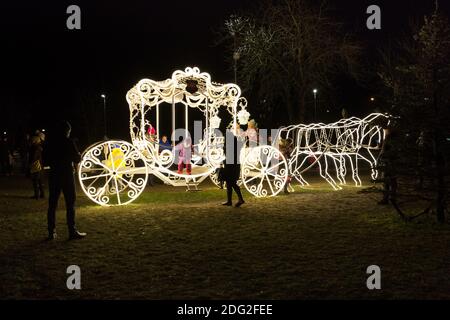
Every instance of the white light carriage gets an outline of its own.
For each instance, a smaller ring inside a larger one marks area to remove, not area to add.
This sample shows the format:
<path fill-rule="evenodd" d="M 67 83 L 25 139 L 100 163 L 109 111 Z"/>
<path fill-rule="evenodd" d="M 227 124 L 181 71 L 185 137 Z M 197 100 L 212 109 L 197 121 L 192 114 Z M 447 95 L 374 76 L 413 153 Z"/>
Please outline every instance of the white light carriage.
<path fill-rule="evenodd" d="M 235 84 L 220 84 L 212 82 L 209 74 L 202 72 L 197 68 L 188 67 L 184 71 L 178 70 L 173 73 L 171 78 L 164 81 L 157 81 L 146 79 L 139 81 L 126 95 L 130 111 L 130 132 L 132 144 L 125 141 L 104 141 L 91 146 L 84 152 L 79 168 L 79 179 L 82 189 L 90 199 L 101 205 L 121 205 L 130 203 L 138 197 L 146 187 L 148 175 L 153 174 L 167 184 L 197 189 L 197 185 L 209 177 L 216 184 L 215 173 L 224 159 L 224 138 L 215 131 L 220 125 L 219 110 L 224 109 L 228 111 L 234 124 L 246 125 L 250 115 L 246 110 L 247 102 L 242 96 L 240 88 Z M 281 191 L 287 179 L 287 162 L 278 150 L 271 146 L 244 147 L 241 152 L 241 179 L 249 191 L 256 196 L 273 196 Z M 175 134 L 188 136 L 189 110 L 193 108 L 198 109 L 203 114 L 205 126 L 202 139 L 193 145 L 194 151 L 190 160 L 191 172 L 175 170 L 177 163 L 177 152 L 173 149 L 160 150 L 160 116 L 161 108 L 171 108 L 172 141 L 178 138 Z M 183 111 L 185 128 L 178 132 L 176 115 L 181 107 Z M 154 110 L 155 117 L 150 117 L 150 110 Z"/>

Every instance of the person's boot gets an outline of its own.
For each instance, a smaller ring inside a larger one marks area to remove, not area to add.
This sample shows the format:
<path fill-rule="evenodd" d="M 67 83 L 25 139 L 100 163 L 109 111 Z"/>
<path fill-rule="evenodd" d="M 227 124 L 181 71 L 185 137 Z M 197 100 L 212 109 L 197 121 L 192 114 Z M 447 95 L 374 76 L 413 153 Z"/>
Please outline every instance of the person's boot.
<path fill-rule="evenodd" d="M 235 207 L 239 207 L 243 204 L 245 203 L 245 202 L 242 195 L 240 188 L 239 187 L 236 191 L 239 200 L 238 201 L 235 205 Z"/>
<path fill-rule="evenodd" d="M 56 230 L 52 230 L 54 231 L 49 231 L 49 233 L 47 239 L 47 240 L 51 241 L 49 240 L 53 240 L 57 238 L 57 235 Z"/>
<path fill-rule="evenodd" d="M 35 185 L 34 188 L 34 195 L 29 198 L 34 199 L 38 200 L 39 198 L 39 190 Z"/>
<path fill-rule="evenodd" d="M 74 230 L 69 232 L 69 240 L 73 240 L 82 239 L 87 235 L 86 233 L 82 233 L 76 230 Z"/>
<path fill-rule="evenodd" d="M 222 205 L 227 206 L 231 206 L 232 204 L 232 190 L 229 190 L 227 187 L 227 201 L 223 203 L 222 204 Z"/>

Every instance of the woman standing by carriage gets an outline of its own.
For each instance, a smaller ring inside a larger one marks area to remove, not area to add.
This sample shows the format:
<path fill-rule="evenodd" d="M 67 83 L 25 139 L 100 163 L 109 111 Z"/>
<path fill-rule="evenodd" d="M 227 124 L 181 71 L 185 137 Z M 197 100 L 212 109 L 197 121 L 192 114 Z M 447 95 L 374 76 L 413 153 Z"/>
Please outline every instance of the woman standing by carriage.
<path fill-rule="evenodd" d="M 32 197 L 34 199 L 44 198 L 45 196 L 42 180 L 43 172 L 43 167 L 42 154 L 43 150 L 42 143 L 45 141 L 38 135 L 36 135 L 31 138 L 31 144 L 29 154 L 30 152 L 29 164 L 30 168 L 30 172 L 34 193 Z"/>
<path fill-rule="evenodd" d="M 240 171 L 241 171 L 239 159 L 240 159 L 240 153 L 244 143 L 239 137 L 238 127 L 234 125 L 232 130 L 227 130 L 226 133 L 225 145 L 226 157 L 221 180 L 226 181 L 227 197 L 227 201 L 221 205 L 228 206 L 232 206 L 232 195 L 234 189 L 238 197 L 238 201 L 234 206 L 239 207 L 245 203 L 240 188 L 237 183 L 240 177 Z"/>

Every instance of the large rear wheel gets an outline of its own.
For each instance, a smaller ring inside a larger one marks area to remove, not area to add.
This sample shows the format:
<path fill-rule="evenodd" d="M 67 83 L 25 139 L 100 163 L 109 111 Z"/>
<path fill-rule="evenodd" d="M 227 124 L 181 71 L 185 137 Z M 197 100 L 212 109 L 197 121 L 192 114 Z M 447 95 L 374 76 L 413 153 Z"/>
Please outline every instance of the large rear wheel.
<path fill-rule="evenodd" d="M 90 147 L 84 152 L 79 167 L 78 174 L 81 187 L 85 194 L 93 201 L 103 206 L 124 205 L 130 203 L 136 199 L 146 187 L 148 176 L 148 167 L 145 158 L 140 151 L 136 149 L 133 145 L 125 141 L 103 141 Z"/>

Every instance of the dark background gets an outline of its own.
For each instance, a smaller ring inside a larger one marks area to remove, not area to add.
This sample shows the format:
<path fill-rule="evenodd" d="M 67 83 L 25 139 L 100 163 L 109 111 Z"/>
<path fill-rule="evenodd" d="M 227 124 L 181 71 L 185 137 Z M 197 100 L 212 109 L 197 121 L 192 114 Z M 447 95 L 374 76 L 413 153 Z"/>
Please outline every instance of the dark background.
<path fill-rule="evenodd" d="M 103 137 L 103 101 L 100 96 L 104 92 L 107 96 L 107 119 L 109 136 L 129 140 L 128 125 L 128 107 L 125 97 L 126 92 L 141 78 L 160 80 L 169 78 L 174 70 L 194 65 L 211 74 L 214 82 L 233 82 L 233 72 L 225 56 L 225 47 L 215 45 L 216 33 L 230 14 L 250 12 L 259 6 L 258 1 L 232 0 L 161 1 L 157 0 L 130 1 L 2 1 L 0 5 L 0 31 L 2 47 L 1 74 L 0 129 L 16 141 L 26 132 L 48 127 L 57 118 L 66 118 L 73 124 L 73 136 L 78 137 L 82 147 Z M 397 1 L 330 0 L 336 19 L 345 22 L 348 31 L 353 33 L 364 45 L 364 68 L 371 71 L 378 62 L 378 50 L 409 30 L 412 23 L 421 21 L 423 15 L 431 13 L 434 7 L 435 0 Z M 368 97 L 377 95 L 377 90 L 370 78 L 362 85 L 343 77 L 336 85 L 335 105 L 320 105 L 319 118 L 328 110 L 327 119 L 338 120 L 342 106 L 346 108 L 350 115 L 363 115 L 375 107 L 377 102 L 371 104 Z M 382 30 L 371 31 L 366 28 L 366 7 L 371 4 L 380 5 L 382 12 Z M 66 25 L 66 7 L 75 3 L 81 7 L 81 30 L 67 30 Z M 450 10 L 448 1 L 441 1 L 440 5 L 447 14 Z M 257 107 L 250 102 L 250 112 Z"/>

